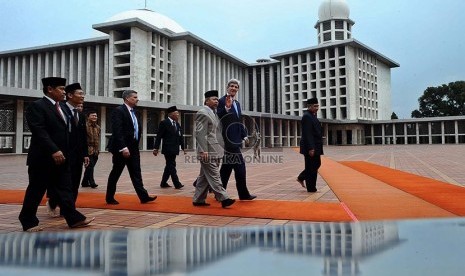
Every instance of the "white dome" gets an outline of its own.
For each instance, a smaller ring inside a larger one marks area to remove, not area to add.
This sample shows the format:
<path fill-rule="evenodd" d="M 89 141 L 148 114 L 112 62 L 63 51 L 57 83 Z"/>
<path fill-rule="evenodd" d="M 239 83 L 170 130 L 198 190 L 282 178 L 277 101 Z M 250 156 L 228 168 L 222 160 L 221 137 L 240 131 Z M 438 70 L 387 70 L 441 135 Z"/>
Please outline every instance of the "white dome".
<path fill-rule="evenodd" d="M 136 10 L 132 10 L 119 13 L 106 20 L 106 22 L 109 22 L 121 20 L 133 18 L 138 18 L 160 29 L 168 29 L 173 32 L 178 33 L 185 32 L 184 28 L 180 26 L 177 22 L 163 15 L 147 9 L 138 9 Z"/>
<path fill-rule="evenodd" d="M 319 9 L 319 21 L 325 21 L 333 19 L 349 19 L 349 16 L 350 12 L 349 7 L 345 0 L 324 0 L 320 6 Z"/>

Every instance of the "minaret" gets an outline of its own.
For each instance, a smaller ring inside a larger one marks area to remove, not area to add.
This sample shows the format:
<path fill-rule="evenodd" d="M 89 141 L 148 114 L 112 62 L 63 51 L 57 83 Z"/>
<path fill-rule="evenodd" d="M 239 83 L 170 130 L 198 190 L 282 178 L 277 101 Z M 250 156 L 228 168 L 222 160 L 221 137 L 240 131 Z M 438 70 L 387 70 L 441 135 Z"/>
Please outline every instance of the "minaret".
<path fill-rule="evenodd" d="M 317 30 L 318 36 L 318 44 L 333 42 L 344 40 L 352 38 L 351 34 L 352 26 L 356 23 L 349 18 L 350 11 L 348 5 L 345 0 L 324 0 L 319 8 L 319 19 L 315 26 Z"/>

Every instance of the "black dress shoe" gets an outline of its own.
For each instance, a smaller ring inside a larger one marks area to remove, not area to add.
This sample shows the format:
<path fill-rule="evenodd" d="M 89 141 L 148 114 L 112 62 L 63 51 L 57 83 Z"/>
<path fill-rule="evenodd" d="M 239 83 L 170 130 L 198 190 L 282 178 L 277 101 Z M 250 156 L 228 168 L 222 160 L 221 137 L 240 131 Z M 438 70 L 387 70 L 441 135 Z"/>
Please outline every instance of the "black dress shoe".
<path fill-rule="evenodd" d="M 309 189 L 306 191 L 311 192 L 314 193 L 312 192 L 317 192 L 317 189 L 315 188 L 313 189 Z"/>
<path fill-rule="evenodd" d="M 148 197 L 142 200 L 141 201 L 142 205 L 143 204 L 153 201 L 158 197 L 156 196 L 152 196 L 154 197 L 149 196 Z"/>
<path fill-rule="evenodd" d="M 176 189 L 181 189 L 185 186 L 182 184 L 178 184 L 180 185 L 176 185 L 175 188 Z"/>
<path fill-rule="evenodd" d="M 98 187 L 98 185 L 94 183 L 95 184 L 90 184 L 90 187 L 94 189 Z"/>
<path fill-rule="evenodd" d="M 239 199 L 242 200 L 252 200 L 256 198 L 258 196 L 254 195 L 249 195 L 249 197 L 241 198 Z"/>
<path fill-rule="evenodd" d="M 227 198 L 229 199 L 226 199 L 222 201 L 221 202 L 222 207 L 225 208 L 229 206 L 230 206 L 235 203 L 235 200 L 233 199 Z"/>
<path fill-rule="evenodd" d="M 205 202 L 193 202 L 193 205 L 196 206 L 210 206 L 210 204 Z"/>
<path fill-rule="evenodd" d="M 108 199 L 106 200 L 107 204 L 113 205 L 117 205 L 120 203 L 114 199 Z"/>
<path fill-rule="evenodd" d="M 159 187 L 164 188 L 168 188 L 172 186 L 167 183 L 163 183 L 159 185 L 161 186 Z"/>

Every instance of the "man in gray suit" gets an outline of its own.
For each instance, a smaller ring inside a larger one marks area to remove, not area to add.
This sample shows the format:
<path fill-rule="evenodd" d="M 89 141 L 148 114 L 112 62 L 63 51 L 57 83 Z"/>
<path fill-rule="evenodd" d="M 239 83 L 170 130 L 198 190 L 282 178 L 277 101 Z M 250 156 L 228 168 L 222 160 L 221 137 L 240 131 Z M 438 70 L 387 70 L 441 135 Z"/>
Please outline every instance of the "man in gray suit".
<path fill-rule="evenodd" d="M 218 106 L 218 90 L 210 90 L 205 93 L 205 106 L 196 113 L 195 122 L 196 126 L 195 135 L 197 146 L 197 155 L 201 165 L 200 173 L 197 179 L 193 201 L 193 206 L 209 206 L 210 204 L 205 202 L 208 192 L 209 186 L 214 193 L 216 199 L 221 202 L 222 207 L 225 208 L 233 204 L 235 200 L 231 199 L 222 185 L 219 168 L 220 168 L 220 162 L 224 154 L 224 142 L 222 136 L 222 130 L 220 120 L 216 113 L 216 109 Z"/>

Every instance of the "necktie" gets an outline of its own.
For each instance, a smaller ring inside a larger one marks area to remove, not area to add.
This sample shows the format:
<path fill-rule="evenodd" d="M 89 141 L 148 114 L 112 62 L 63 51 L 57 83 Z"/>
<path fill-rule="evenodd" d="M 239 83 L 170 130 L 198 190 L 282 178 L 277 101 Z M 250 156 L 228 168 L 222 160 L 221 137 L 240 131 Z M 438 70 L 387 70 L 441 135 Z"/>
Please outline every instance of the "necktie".
<path fill-rule="evenodd" d="M 233 100 L 233 106 L 237 116 L 238 118 L 239 116 L 240 115 L 237 107 L 236 102 L 237 101 Z"/>
<path fill-rule="evenodd" d="M 175 120 L 174 122 L 173 120 L 172 124 L 175 131 L 177 131 L 177 128 Z"/>
<path fill-rule="evenodd" d="M 138 139 L 138 125 L 137 120 L 136 118 L 134 109 L 131 109 L 131 115 L 133 120 L 134 130 L 134 137 L 137 141 Z"/>
<path fill-rule="evenodd" d="M 57 102 L 56 101 L 55 106 L 57 110 L 57 111 L 62 119 L 66 122 L 66 121 L 60 107 L 59 102 Z"/>
<path fill-rule="evenodd" d="M 73 109 L 73 116 L 75 125 L 78 126 L 79 119 L 78 117 L 78 113 L 77 109 Z"/>

